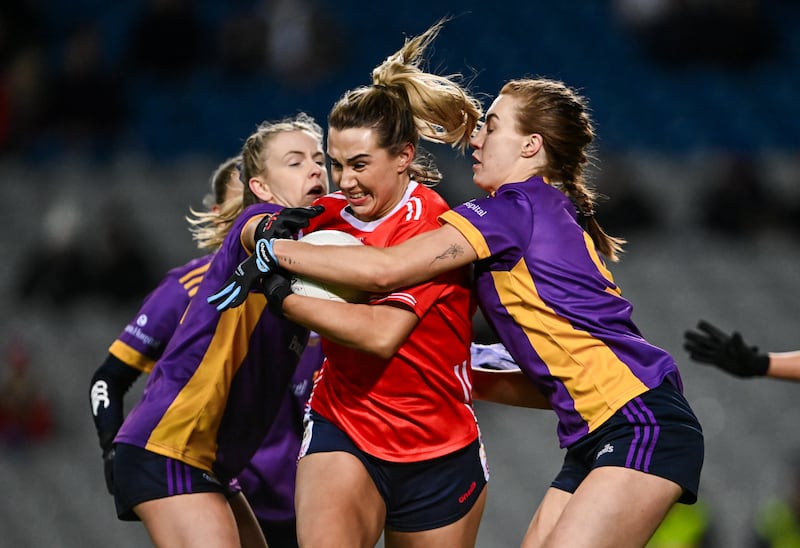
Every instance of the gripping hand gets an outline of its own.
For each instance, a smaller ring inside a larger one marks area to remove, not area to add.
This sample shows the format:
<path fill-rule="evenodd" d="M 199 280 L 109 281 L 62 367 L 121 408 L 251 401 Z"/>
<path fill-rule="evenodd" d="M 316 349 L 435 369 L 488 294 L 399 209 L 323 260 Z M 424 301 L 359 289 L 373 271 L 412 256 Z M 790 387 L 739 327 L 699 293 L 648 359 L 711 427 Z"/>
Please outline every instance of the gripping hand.
<path fill-rule="evenodd" d="M 237 266 L 233 274 L 218 291 L 206 299 L 210 304 L 215 305 L 217 310 L 221 312 L 227 309 L 240 306 L 246 299 L 250 291 L 257 288 L 259 281 L 270 272 L 277 268 L 277 260 L 272 250 L 272 241 L 263 238 L 256 241 L 253 254 Z"/>
<path fill-rule="evenodd" d="M 272 240 L 274 238 L 292 238 L 299 230 L 308 226 L 310 219 L 319 215 L 324 212 L 324 206 L 310 206 L 308 207 L 285 208 L 277 213 L 265 216 L 258 224 L 255 231 L 254 240 L 257 241 L 260 239 Z"/>
<path fill-rule="evenodd" d="M 696 327 L 701 331 L 685 331 L 684 347 L 689 353 L 692 360 L 713 365 L 733 375 L 740 377 L 752 377 L 765 375 L 769 366 L 769 356 L 760 352 L 756 346 L 748 346 L 744 341 L 740 333 L 734 331 L 730 336 L 708 322 L 701 319 Z"/>
<path fill-rule="evenodd" d="M 308 226 L 310 219 L 324 212 L 324 206 L 311 206 L 309 207 L 285 208 L 277 213 L 265 216 L 258 224 L 254 233 L 255 247 L 253 254 L 247 259 L 238 265 L 234 273 L 217 292 L 206 299 L 210 304 L 215 305 L 217 310 L 221 311 L 241 305 L 246 299 L 249 293 L 263 277 L 277 268 L 278 262 L 272 250 L 272 240 L 279 238 L 289 238 L 295 235 L 300 229 Z"/>
<path fill-rule="evenodd" d="M 283 319 L 283 301 L 288 295 L 292 294 L 291 285 L 291 279 L 281 270 L 279 269 L 266 276 L 261 280 L 261 288 L 267 299 L 267 304 L 268 308 L 272 314 Z"/>

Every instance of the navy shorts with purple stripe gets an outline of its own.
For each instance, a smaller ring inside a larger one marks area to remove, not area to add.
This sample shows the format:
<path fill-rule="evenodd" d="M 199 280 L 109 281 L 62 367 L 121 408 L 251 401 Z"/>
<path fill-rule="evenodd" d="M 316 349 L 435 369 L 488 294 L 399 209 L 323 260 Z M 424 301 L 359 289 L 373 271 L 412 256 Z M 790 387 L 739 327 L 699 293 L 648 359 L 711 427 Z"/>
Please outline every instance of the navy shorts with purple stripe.
<path fill-rule="evenodd" d="M 669 382 L 665 383 L 631 400 L 600 427 L 568 448 L 562 469 L 552 483 L 552 487 L 572 493 L 593 469 L 603 466 L 618 466 L 637 470 L 669 479 L 684 488 L 680 502 L 690 504 L 696 502 L 704 453 L 704 441 L 701 426 L 682 393 Z"/>
<path fill-rule="evenodd" d="M 151 500 L 183 494 L 210 492 L 218 492 L 229 498 L 237 491 L 221 484 L 214 476 L 203 470 L 133 445 L 121 443 L 115 445 L 114 470 L 114 496 L 118 519 L 125 521 L 139 521 L 133 509 L 136 505 Z"/>

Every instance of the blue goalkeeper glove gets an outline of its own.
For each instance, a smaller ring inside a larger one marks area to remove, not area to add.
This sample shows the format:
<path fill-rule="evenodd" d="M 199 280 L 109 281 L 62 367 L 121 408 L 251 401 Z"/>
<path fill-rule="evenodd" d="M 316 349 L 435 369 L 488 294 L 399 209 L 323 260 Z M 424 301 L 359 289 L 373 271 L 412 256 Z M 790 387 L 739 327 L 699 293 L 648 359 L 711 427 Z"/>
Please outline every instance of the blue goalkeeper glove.
<path fill-rule="evenodd" d="M 217 310 L 222 311 L 239 306 L 245 301 L 250 291 L 257 288 L 257 284 L 268 274 L 278 268 L 278 261 L 274 254 L 272 247 L 272 241 L 277 238 L 289 238 L 295 235 L 300 229 L 308 226 L 310 219 L 320 214 L 325 210 L 322 206 L 310 206 L 312 207 L 286 208 L 275 214 L 267 216 L 258 223 L 255 232 L 255 248 L 253 254 L 247 259 L 240 263 L 233 274 L 218 291 L 207 299 L 210 304 L 215 305 Z"/>

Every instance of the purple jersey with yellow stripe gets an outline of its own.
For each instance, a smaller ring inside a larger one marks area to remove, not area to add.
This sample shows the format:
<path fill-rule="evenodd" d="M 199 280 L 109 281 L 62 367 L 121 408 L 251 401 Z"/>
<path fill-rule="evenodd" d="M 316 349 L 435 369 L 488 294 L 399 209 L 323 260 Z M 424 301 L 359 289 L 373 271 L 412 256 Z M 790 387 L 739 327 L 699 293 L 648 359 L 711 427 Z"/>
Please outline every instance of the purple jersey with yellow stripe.
<path fill-rule="evenodd" d="M 467 202 L 440 216 L 441 221 L 449 223 L 465 236 L 477 253 L 479 259 L 475 264 L 477 294 L 482 311 L 515 361 L 549 399 L 558 417 L 558 434 L 561 446 L 566 447 L 601 425 L 628 401 L 669 378 L 680 389 L 682 385 L 677 367 L 669 353 L 645 341 L 632 319 L 632 306 L 621 293 L 597 252 L 591 238 L 577 223 L 575 208 L 565 195 L 538 176 L 525 181 L 503 185 L 493 196 Z"/>
<path fill-rule="evenodd" d="M 277 318 L 266 311 L 266 298 L 261 292 L 252 292 L 241 306 L 220 313 L 205 300 L 225 283 L 233 271 L 249 255 L 240 242 L 242 229 L 255 215 L 276 212 L 281 208 L 273 204 L 256 204 L 246 209 L 237 219 L 211 262 L 194 298 L 190 301 L 183 319 L 153 369 L 141 399 L 128 415 L 115 440 L 119 443 L 128 443 L 213 473 L 222 481 L 229 481 L 242 470 L 261 444 L 275 418 L 308 337 L 308 330 L 288 321 Z"/>
<path fill-rule="evenodd" d="M 109 353 L 128 365 L 145 373 L 149 373 L 157 359 L 161 356 L 167 343 L 171 339 L 192 296 L 197 292 L 200 283 L 208 268 L 213 255 L 208 255 L 191 260 L 182 266 L 171 269 L 153 291 L 148 294 L 134 318 L 110 346 Z"/>

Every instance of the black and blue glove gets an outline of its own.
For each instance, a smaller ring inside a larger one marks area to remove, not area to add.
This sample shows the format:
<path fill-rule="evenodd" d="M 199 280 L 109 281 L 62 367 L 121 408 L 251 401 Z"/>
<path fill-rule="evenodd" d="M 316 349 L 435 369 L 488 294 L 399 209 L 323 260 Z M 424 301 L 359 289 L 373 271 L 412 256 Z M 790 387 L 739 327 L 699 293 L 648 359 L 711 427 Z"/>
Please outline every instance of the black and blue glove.
<path fill-rule="evenodd" d="M 215 305 L 218 311 L 222 311 L 239 306 L 245 301 L 250 291 L 257 288 L 256 284 L 268 274 L 278 268 L 278 262 L 272 249 L 272 241 L 277 238 L 292 238 L 300 229 L 308 226 L 310 219 L 324 212 L 324 208 L 320 206 L 309 206 L 311 207 L 286 208 L 275 214 L 267 216 L 259 222 L 254 233 L 255 247 L 253 254 L 247 259 L 238 265 L 233 274 L 218 291 L 207 299 L 210 304 Z"/>
<path fill-rule="evenodd" d="M 272 250 L 272 240 L 260 239 L 256 241 L 253 254 L 237 266 L 233 274 L 225 283 L 221 289 L 206 299 L 210 304 L 216 306 L 217 310 L 221 312 L 228 309 L 240 306 L 246 299 L 250 291 L 256 288 L 266 275 L 278 268 L 278 262 Z"/>

